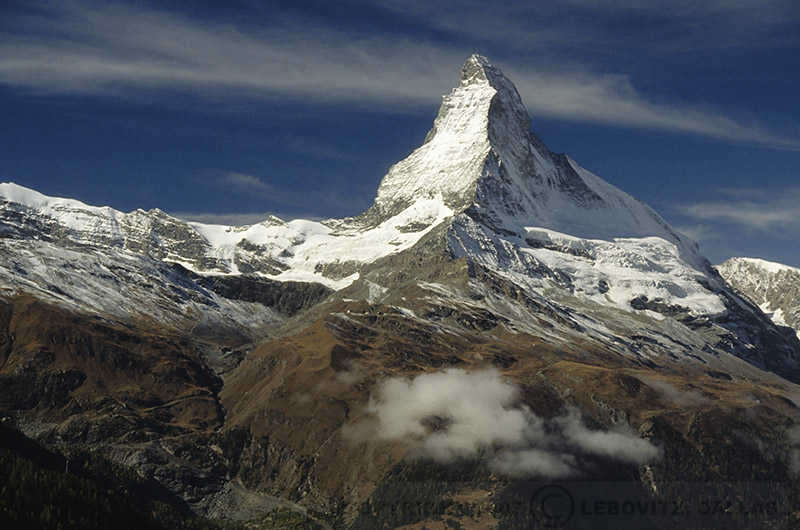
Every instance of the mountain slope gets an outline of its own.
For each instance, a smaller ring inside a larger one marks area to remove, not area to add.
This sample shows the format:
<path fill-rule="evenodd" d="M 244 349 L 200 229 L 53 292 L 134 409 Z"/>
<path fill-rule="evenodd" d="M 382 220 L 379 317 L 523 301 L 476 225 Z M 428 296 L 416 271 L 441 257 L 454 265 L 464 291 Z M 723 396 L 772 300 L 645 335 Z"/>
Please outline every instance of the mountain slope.
<path fill-rule="evenodd" d="M 193 271 L 215 274 L 254 274 L 283 281 L 319 282 L 339 289 L 358 277 L 354 273 L 347 278 L 319 272 L 323 266 L 339 263 L 363 263 L 410 247 L 426 233 L 425 229 L 409 230 L 411 226 L 437 224 L 450 215 L 450 211 L 434 201 L 420 201 L 382 223 L 369 229 L 357 229 L 339 221 L 323 223 L 301 220 L 285 222 L 273 217 L 255 225 L 239 227 L 184 222 L 157 210 L 123 213 L 107 207 L 97 208 L 69 199 L 52 198 L 12 183 L 1 183 L 0 188 L 0 238 L 20 240 L 41 240 L 60 248 L 89 247 L 132 252 L 170 263 L 178 263 Z"/>
<path fill-rule="evenodd" d="M 732 287 L 767 313 L 777 325 L 791 327 L 800 335 L 800 270 L 788 266 L 759 259 L 745 258 L 731 258 L 717 267 L 720 273 Z"/>

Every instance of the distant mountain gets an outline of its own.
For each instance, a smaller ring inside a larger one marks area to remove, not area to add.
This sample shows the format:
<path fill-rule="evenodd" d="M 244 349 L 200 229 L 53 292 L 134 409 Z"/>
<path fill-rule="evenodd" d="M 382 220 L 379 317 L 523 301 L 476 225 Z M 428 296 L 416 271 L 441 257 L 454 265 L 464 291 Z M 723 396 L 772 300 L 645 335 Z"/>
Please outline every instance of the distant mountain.
<path fill-rule="evenodd" d="M 800 269 L 764 260 L 748 258 L 731 258 L 718 267 L 719 272 L 733 288 L 768 314 L 777 325 L 791 327 L 800 334 Z"/>
<path fill-rule="evenodd" d="M 399 496 L 396 483 L 459 482 L 467 498 L 509 498 L 508 479 L 627 481 L 652 497 L 669 482 L 789 482 L 796 449 L 789 430 L 800 404 L 800 338 L 781 323 L 796 322 L 798 308 L 787 298 L 758 298 L 748 286 L 791 292 L 761 267 L 724 264 L 717 272 L 691 240 L 670 227 L 653 209 L 589 172 L 566 155 L 551 152 L 535 134 L 515 86 L 483 56 L 471 56 L 421 147 L 393 166 L 381 182 L 373 206 L 358 217 L 318 222 L 272 218 L 244 228 L 186 222 L 157 210 L 126 213 L 45 196 L 12 183 L 0 184 L 0 410 L 15 426 L 41 442 L 88 449 L 155 479 L 201 514 L 245 519 L 279 507 L 310 518 L 323 527 L 393 527 L 425 520 L 380 512 L 375 506 Z M 449 513 L 456 523 L 512 527 L 510 515 L 486 509 L 483 516 Z M 793 273 L 779 273 L 780 282 L 794 281 Z M 530 514 L 514 524 L 530 527 Z"/>

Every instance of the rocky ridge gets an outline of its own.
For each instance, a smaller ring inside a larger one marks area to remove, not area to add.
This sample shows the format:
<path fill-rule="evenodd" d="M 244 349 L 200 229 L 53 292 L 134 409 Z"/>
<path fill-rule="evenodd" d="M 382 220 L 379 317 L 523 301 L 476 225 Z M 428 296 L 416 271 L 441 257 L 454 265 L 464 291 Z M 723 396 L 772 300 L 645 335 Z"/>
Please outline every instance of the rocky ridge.
<path fill-rule="evenodd" d="M 731 258 L 717 267 L 718 271 L 733 288 L 749 300 L 760 307 L 777 325 L 791 327 L 800 334 L 800 270 L 795 268 L 759 259 L 745 258 Z"/>

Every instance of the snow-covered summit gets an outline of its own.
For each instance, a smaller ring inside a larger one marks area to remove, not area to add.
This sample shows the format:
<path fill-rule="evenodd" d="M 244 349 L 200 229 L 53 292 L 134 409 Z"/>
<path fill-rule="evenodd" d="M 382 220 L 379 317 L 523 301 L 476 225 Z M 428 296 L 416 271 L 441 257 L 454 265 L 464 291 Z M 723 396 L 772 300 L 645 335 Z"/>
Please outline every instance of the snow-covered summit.
<path fill-rule="evenodd" d="M 692 261 L 699 264 L 704 260 L 698 256 L 694 243 L 674 230 L 648 206 L 585 170 L 567 156 L 551 152 L 530 130 L 530 118 L 513 83 L 484 57 L 473 54 L 461 70 L 458 86 L 445 96 L 434 124 L 423 145 L 402 161 L 394 165 L 381 182 L 372 212 L 383 220 L 417 201 L 441 194 L 445 205 L 458 213 L 469 210 L 470 215 L 489 227 L 524 237 L 530 228 L 545 228 L 579 237 L 611 241 L 615 238 L 658 237 L 675 244 Z"/>
<path fill-rule="evenodd" d="M 796 275 L 800 276 L 800 269 L 784 264 L 770 261 L 758 258 L 740 257 L 734 257 L 725 261 L 719 268 L 721 270 L 736 270 L 740 271 L 747 270 L 760 270 L 770 274 L 778 274 L 783 273 Z"/>
<path fill-rule="evenodd" d="M 756 304 L 778 325 L 793 327 L 800 337 L 800 269 L 778 263 L 752 258 L 735 257 L 727 260 L 716 268 L 731 286 L 751 301 Z"/>
<path fill-rule="evenodd" d="M 515 86 L 483 56 L 473 55 L 462 68 L 458 84 L 449 95 L 445 95 L 434 123 L 423 144 L 407 158 L 393 166 L 381 182 L 374 207 L 382 215 L 390 215 L 421 198 L 428 198 L 441 193 L 448 207 L 458 210 L 473 204 L 476 200 L 478 183 L 493 152 L 510 150 L 508 159 L 521 149 L 526 150 L 530 133 L 530 120 Z"/>
<path fill-rule="evenodd" d="M 448 95 L 444 96 L 437 118 L 423 145 L 402 161 L 393 166 L 380 184 L 374 206 L 380 217 L 391 216 L 419 199 L 429 198 L 441 193 L 446 204 L 455 209 L 462 208 L 469 205 L 475 195 L 476 176 L 480 174 L 491 147 L 488 137 L 489 109 L 492 99 L 499 93 L 485 75 L 484 60 L 474 55 L 463 68 L 459 85 Z"/>

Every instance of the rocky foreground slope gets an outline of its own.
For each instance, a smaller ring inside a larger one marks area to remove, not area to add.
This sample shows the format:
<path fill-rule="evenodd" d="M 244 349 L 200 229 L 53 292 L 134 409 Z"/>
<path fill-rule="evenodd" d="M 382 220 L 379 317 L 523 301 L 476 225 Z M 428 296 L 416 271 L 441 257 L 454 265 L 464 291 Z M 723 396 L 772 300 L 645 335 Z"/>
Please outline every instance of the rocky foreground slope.
<path fill-rule="evenodd" d="M 530 119 L 513 84 L 483 57 L 473 55 L 462 69 L 457 87 L 446 97 L 423 145 L 389 171 L 380 184 L 374 205 L 359 217 L 321 222 L 268 220 L 245 228 L 186 223 L 158 211 L 124 213 L 45 196 L 13 184 L 0 184 L 0 408 L 11 423 L 41 441 L 89 449 L 157 480 L 200 513 L 224 516 L 252 516 L 255 497 L 264 511 L 281 504 L 313 514 L 319 524 L 355 528 L 421 523 L 428 515 L 390 521 L 375 507 L 393 495 L 392 484 L 438 477 L 459 487 L 434 492 L 451 500 L 513 494 L 507 480 L 622 480 L 652 494 L 670 482 L 787 482 L 795 452 L 791 426 L 798 416 L 800 341 L 794 332 L 773 322 L 757 305 L 765 303 L 722 278 L 691 240 L 669 227 L 651 208 L 580 167 L 569 157 L 551 152 L 530 130 Z M 496 508 L 448 514 L 456 522 L 515 527 Z"/>

